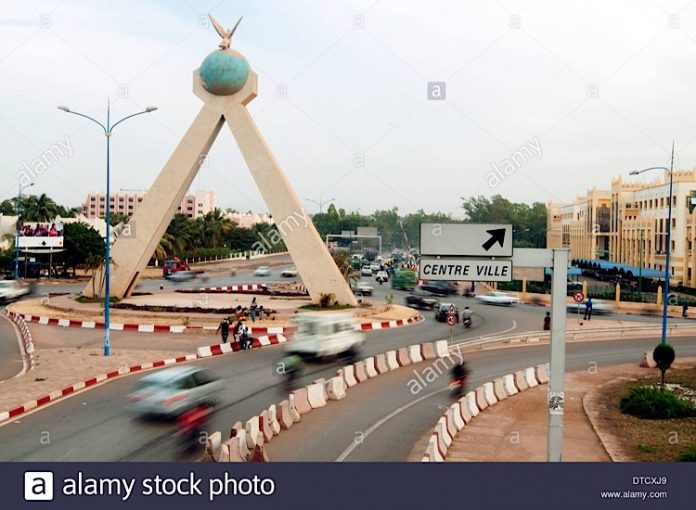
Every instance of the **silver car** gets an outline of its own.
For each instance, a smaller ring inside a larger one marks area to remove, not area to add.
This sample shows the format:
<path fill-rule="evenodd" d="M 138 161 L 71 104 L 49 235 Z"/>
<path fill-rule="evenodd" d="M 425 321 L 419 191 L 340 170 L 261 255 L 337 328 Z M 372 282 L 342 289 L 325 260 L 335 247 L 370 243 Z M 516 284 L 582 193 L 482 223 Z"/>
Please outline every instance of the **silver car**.
<path fill-rule="evenodd" d="M 173 418 L 199 405 L 214 406 L 218 403 L 218 395 L 223 389 L 223 384 L 206 370 L 191 366 L 178 366 L 152 373 L 138 381 L 135 391 L 128 396 L 131 412 L 143 416 L 159 416 Z"/>

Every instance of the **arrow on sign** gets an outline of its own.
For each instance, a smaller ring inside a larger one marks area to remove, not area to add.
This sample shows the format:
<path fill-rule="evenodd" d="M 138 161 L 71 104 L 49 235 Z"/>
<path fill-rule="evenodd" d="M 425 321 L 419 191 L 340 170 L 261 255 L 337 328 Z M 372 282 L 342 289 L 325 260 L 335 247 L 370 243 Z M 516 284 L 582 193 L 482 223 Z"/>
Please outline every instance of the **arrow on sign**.
<path fill-rule="evenodd" d="M 502 248 L 504 245 L 505 237 L 506 233 L 506 229 L 496 229 L 492 230 L 488 230 L 487 233 L 491 235 L 491 237 L 487 242 L 482 245 L 485 251 L 489 251 L 497 242 Z"/>

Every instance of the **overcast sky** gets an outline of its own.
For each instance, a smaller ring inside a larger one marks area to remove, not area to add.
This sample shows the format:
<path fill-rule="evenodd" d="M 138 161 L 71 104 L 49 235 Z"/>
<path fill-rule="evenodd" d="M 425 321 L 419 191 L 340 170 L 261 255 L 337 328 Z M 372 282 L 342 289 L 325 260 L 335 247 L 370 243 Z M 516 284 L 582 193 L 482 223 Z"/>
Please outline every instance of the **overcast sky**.
<path fill-rule="evenodd" d="M 245 55 L 260 78 L 260 96 L 248 107 L 301 198 L 335 199 L 341 207 L 366 213 L 395 206 L 405 213 L 421 208 L 461 215 L 461 196 L 502 194 L 515 201 L 568 201 L 591 185 L 608 189 L 612 177 L 635 168 L 667 164 L 672 138 L 676 140 L 679 166 L 692 169 L 696 161 L 696 6 L 685 0 L 566 1 L 542 0 L 225 0 L 3 0 L 0 15 L 0 124 L 1 200 L 15 195 L 17 174 L 59 141 L 71 148 L 36 177 L 32 193 L 46 192 L 65 205 L 80 205 L 87 192 L 105 189 L 104 138 L 96 125 L 56 110 L 57 104 L 103 118 L 108 96 L 116 119 L 152 104 L 160 110 L 118 127 L 112 139 L 112 189 L 148 189 L 202 105 L 192 93 L 192 72 L 220 41 L 204 16 L 210 11 L 226 27 L 245 15 L 232 45 Z M 264 212 L 265 206 L 228 130 L 224 129 L 191 189 L 215 189 L 219 206 Z M 446 82 L 445 100 L 428 99 L 428 82 Z M 318 206 L 305 202 L 310 213 Z"/>

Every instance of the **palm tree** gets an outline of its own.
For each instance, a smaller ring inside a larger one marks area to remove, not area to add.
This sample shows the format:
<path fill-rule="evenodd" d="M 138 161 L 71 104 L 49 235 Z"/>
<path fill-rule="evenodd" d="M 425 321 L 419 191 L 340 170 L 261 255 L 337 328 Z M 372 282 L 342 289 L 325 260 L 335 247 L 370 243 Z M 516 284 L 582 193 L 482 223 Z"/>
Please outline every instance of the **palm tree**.
<path fill-rule="evenodd" d="M 47 222 L 55 218 L 59 212 L 59 207 L 53 200 L 44 193 L 39 196 L 31 195 L 22 200 L 20 212 L 22 213 L 23 218 L 27 221 Z"/>
<path fill-rule="evenodd" d="M 357 282 L 360 278 L 359 272 L 354 269 L 352 265 L 352 259 L 349 253 L 342 250 L 333 252 L 332 255 L 333 259 L 342 275 L 348 284 Z"/>

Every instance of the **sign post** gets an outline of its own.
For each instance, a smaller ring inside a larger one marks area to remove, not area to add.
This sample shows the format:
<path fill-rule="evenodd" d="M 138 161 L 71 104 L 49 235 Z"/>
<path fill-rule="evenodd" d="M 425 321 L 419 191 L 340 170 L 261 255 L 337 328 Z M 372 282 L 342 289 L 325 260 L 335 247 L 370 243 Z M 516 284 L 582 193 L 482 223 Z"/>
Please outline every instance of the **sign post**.
<path fill-rule="evenodd" d="M 578 324 L 580 324 L 580 304 L 584 301 L 585 297 L 583 292 L 579 291 L 573 294 L 573 299 L 577 304 L 577 310 Z"/>
<path fill-rule="evenodd" d="M 450 328 L 450 340 L 449 344 L 451 345 L 453 342 L 453 333 L 454 327 L 457 322 L 457 313 L 453 305 L 451 305 L 446 317 L 446 321 Z"/>

